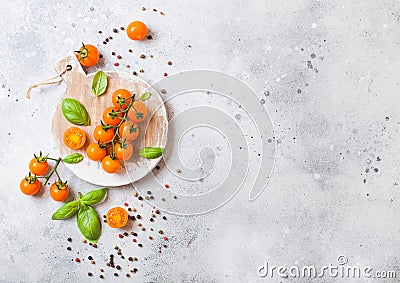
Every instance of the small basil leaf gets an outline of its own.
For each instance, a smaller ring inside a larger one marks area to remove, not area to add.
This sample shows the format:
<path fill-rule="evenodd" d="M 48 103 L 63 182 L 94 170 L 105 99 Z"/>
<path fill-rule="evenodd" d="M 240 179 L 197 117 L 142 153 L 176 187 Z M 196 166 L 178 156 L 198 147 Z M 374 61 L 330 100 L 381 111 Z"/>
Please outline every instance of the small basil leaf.
<path fill-rule="evenodd" d="M 62 112 L 67 121 L 68 121 L 73 124 L 78 125 L 84 125 L 86 126 L 90 124 L 90 118 L 88 113 L 85 107 L 78 101 L 74 99 L 70 98 L 64 98 L 61 105 L 62 111 Z"/>
<path fill-rule="evenodd" d="M 97 242 L 100 237 L 101 231 L 101 223 L 98 215 L 96 211 L 90 206 L 83 205 L 79 210 L 78 212 L 77 219 L 77 225 L 82 235 L 88 240 L 94 243 L 98 243 Z"/>
<path fill-rule="evenodd" d="M 103 94 L 106 90 L 108 84 L 107 77 L 104 71 L 100 70 L 94 75 L 92 83 L 92 91 L 95 95 L 97 97 Z"/>
<path fill-rule="evenodd" d="M 73 164 L 78 163 L 83 160 L 83 158 L 82 154 L 78 153 L 72 153 L 74 154 L 69 155 L 63 159 L 63 162 L 70 164 Z"/>
<path fill-rule="evenodd" d="M 151 97 L 151 93 L 150 92 L 146 92 L 144 93 L 140 96 L 140 100 L 143 101 L 144 101 L 150 98 Z"/>
<path fill-rule="evenodd" d="M 52 220 L 62 220 L 68 218 L 72 216 L 78 211 L 79 207 L 79 201 L 72 201 L 70 202 L 69 202 L 60 207 L 52 216 Z"/>
<path fill-rule="evenodd" d="M 86 194 L 80 199 L 82 203 L 83 203 L 87 205 L 92 205 L 96 204 L 100 202 L 105 198 L 107 191 L 106 187 L 101 189 L 91 191 Z"/>
<path fill-rule="evenodd" d="M 149 159 L 155 159 L 161 156 L 164 152 L 164 148 L 158 148 L 148 147 L 144 147 L 146 148 L 142 148 L 139 152 L 139 155 L 144 158 Z"/>

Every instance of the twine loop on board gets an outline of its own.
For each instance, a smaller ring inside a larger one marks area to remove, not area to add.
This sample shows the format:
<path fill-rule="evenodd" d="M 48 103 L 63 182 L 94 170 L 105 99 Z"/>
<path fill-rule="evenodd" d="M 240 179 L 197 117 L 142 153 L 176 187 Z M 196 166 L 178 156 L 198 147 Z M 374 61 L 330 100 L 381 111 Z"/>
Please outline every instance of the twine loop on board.
<path fill-rule="evenodd" d="M 31 85 L 28 89 L 26 94 L 26 98 L 29 99 L 30 99 L 31 90 L 39 86 L 46 85 L 55 84 L 59 83 L 64 80 L 62 77 L 66 72 L 71 70 L 72 68 L 72 66 L 71 65 L 67 65 L 65 69 L 59 74 L 58 75 L 46 80 L 36 84 Z"/>

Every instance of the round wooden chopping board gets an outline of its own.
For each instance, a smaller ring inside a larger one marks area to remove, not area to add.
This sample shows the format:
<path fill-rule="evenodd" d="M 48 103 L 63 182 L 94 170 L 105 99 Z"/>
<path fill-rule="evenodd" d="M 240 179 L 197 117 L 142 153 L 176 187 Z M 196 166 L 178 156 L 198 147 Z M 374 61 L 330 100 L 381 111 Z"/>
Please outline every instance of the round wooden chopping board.
<path fill-rule="evenodd" d="M 60 75 L 68 66 L 72 66 L 71 70 L 65 72 L 62 76 L 67 86 L 66 90 L 61 99 L 68 98 L 72 98 L 77 100 L 85 106 L 90 116 L 91 120 L 90 126 L 81 126 L 73 125 L 64 118 L 61 108 L 61 103 L 58 105 L 52 119 L 52 133 L 56 146 L 63 157 L 75 152 L 79 152 L 85 157 L 79 164 L 65 164 L 77 177 L 90 183 L 102 186 L 120 186 L 135 182 L 143 177 L 151 171 L 157 164 L 161 158 L 150 160 L 141 158 L 137 153 L 142 147 L 165 147 L 168 127 L 168 122 L 166 112 L 163 101 L 159 94 L 146 82 L 133 75 L 123 72 L 109 72 L 105 71 L 108 79 L 108 86 L 106 92 L 99 97 L 95 97 L 91 90 L 92 82 L 95 73 L 86 74 L 77 59 L 75 54 L 72 53 L 65 58 L 60 59 L 56 64 L 55 69 Z M 151 92 L 151 96 L 148 100 L 144 101 L 148 110 L 148 116 L 144 122 L 138 123 L 140 133 L 138 138 L 132 143 L 134 148 L 134 155 L 120 171 L 111 175 L 102 169 L 101 162 L 92 161 L 87 157 L 85 152 L 88 145 L 93 142 L 96 142 L 93 137 L 93 131 L 96 126 L 100 124 L 103 111 L 108 107 L 112 106 L 111 98 L 114 91 L 121 88 L 124 88 L 135 94 L 137 99 L 143 93 L 147 91 Z M 87 139 L 85 146 L 79 150 L 73 150 L 64 145 L 63 138 L 64 132 L 72 126 L 81 128 L 86 133 Z M 129 173 L 125 168 L 129 168 Z"/>

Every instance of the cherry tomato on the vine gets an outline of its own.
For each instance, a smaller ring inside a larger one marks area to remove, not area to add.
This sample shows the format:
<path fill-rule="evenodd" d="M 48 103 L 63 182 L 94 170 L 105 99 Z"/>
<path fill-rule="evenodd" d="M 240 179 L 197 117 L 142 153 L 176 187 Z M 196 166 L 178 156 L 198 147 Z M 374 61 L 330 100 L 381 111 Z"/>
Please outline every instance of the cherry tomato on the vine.
<path fill-rule="evenodd" d="M 104 110 L 102 118 L 104 123 L 109 125 L 116 126 L 120 123 L 122 116 L 123 118 L 123 113 L 117 113 L 121 110 L 115 107 L 109 107 Z"/>
<path fill-rule="evenodd" d="M 133 121 L 136 122 L 141 122 L 145 120 L 147 116 L 147 108 L 145 104 L 139 101 L 135 101 L 130 109 L 129 108 L 128 114 L 128 118 Z"/>
<path fill-rule="evenodd" d="M 104 130 L 103 126 L 102 125 L 98 125 L 94 130 L 93 136 L 94 134 L 94 139 L 101 144 L 109 141 L 113 138 L 115 133 L 114 129 L 110 129 Z"/>
<path fill-rule="evenodd" d="M 130 159 L 133 153 L 133 145 L 125 142 L 121 142 L 123 143 L 117 143 L 114 148 L 115 152 L 115 157 L 119 160 L 126 160 Z"/>
<path fill-rule="evenodd" d="M 102 167 L 106 172 L 111 173 L 115 173 L 120 169 L 121 165 L 120 166 L 120 161 L 116 159 L 112 159 L 110 155 L 107 155 L 107 156 L 103 158 L 102 163 Z"/>
<path fill-rule="evenodd" d="M 136 139 L 139 135 L 139 127 L 135 123 L 127 121 L 124 121 L 119 128 L 119 134 L 122 139 L 126 139 L 127 142 L 132 141 Z"/>
<path fill-rule="evenodd" d="M 132 95 L 128 90 L 124 89 L 119 89 L 115 91 L 112 97 L 112 102 L 115 107 L 119 108 L 126 109 L 130 103 L 132 99 L 130 98 Z"/>
<path fill-rule="evenodd" d="M 127 26 L 126 31 L 129 38 L 133 40 L 141 40 L 145 38 L 147 34 L 148 30 L 146 26 L 143 22 L 139 21 L 135 21 L 133 22 L 132 22 Z"/>
<path fill-rule="evenodd" d="M 82 46 L 78 52 L 77 50 L 78 55 L 78 59 L 81 65 L 86 67 L 90 67 L 95 65 L 98 63 L 100 54 L 99 53 L 98 49 L 94 46 L 89 44 L 82 44 Z"/>
<path fill-rule="evenodd" d="M 40 183 L 36 176 L 33 176 L 30 174 L 20 181 L 20 188 L 23 194 L 24 193 L 26 195 L 35 195 L 40 189 L 41 184 Z"/>
<path fill-rule="evenodd" d="M 92 143 L 87 147 L 86 152 L 88 158 L 94 161 L 100 161 L 106 156 L 107 152 L 105 148 L 101 148 L 98 143 Z"/>
<path fill-rule="evenodd" d="M 50 195 L 53 200 L 60 202 L 64 201 L 68 198 L 69 194 L 69 189 L 67 184 L 63 182 L 54 182 L 50 187 Z"/>
<path fill-rule="evenodd" d="M 39 158 L 35 156 L 30 162 L 29 165 L 29 171 L 35 175 L 41 176 L 45 174 L 48 171 L 49 165 L 46 157 L 44 157 L 40 154 Z"/>

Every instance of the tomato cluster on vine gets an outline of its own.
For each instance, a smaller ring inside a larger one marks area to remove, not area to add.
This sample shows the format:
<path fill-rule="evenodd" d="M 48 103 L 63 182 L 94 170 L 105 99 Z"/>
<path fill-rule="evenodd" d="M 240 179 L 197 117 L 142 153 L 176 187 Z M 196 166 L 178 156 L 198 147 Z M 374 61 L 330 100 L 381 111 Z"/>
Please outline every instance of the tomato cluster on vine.
<path fill-rule="evenodd" d="M 94 128 L 93 136 L 97 143 L 92 143 L 87 147 L 86 152 L 88 158 L 94 161 L 101 161 L 103 169 L 109 173 L 114 173 L 118 172 L 121 166 L 120 161 L 128 160 L 132 157 L 134 150 L 132 142 L 138 138 L 140 131 L 137 123 L 143 122 L 147 116 L 147 108 L 145 104 L 139 100 L 135 100 L 135 94 L 131 94 L 127 89 L 118 89 L 113 93 L 112 100 L 113 106 L 106 108 L 103 112 L 101 124 Z"/>

